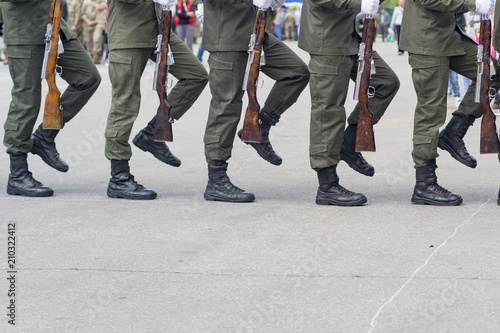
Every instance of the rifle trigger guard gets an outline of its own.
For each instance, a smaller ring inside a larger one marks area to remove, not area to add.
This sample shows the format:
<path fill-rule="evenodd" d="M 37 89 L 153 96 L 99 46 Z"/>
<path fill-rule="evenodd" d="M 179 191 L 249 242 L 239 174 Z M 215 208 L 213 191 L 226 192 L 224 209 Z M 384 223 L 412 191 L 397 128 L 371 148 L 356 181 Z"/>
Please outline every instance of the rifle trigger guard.
<path fill-rule="evenodd" d="M 496 94 L 496 89 L 491 87 L 490 87 L 488 91 L 488 96 L 490 100 L 494 98 Z"/>
<path fill-rule="evenodd" d="M 373 98 L 375 95 L 375 88 L 373 86 L 369 86 L 367 93 L 368 98 Z"/>
<path fill-rule="evenodd" d="M 58 65 L 56 65 L 56 70 L 55 70 L 57 74 L 59 74 L 61 77 L 63 69 L 62 66 Z"/>
<path fill-rule="evenodd" d="M 263 78 L 259 76 L 258 79 L 258 85 L 257 83 L 258 88 L 262 88 L 264 84 L 264 80 Z"/>
<path fill-rule="evenodd" d="M 173 85 L 173 81 L 171 77 L 169 77 L 171 76 L 167 77 L 166 82 L 166 86 L 167 88 L 171 88 Z"/>

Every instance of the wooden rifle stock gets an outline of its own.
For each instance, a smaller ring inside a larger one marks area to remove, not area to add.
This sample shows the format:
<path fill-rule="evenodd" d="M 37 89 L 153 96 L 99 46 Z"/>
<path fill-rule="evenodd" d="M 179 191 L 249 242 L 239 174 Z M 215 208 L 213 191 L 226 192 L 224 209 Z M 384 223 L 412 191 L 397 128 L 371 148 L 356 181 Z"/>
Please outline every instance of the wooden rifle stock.
<path fill-rule="evenodd" d="M 266 20 L 268 11 L 259 9 L 257 11 L 255 23 L 252 35 L 255 35 L 255 42 L 253 46 L 253 59 L 250 65 L 246 87 L 249 103 L 245 115 L 242 133 L 241 140 L 245 142 L 253 142 L 262 143 L 262 138 L 260 129 L 259 116 L 260 106 L 257 100 L 257 85 L 259 74 L 261 57 L 263 46 Z"/>
<path fill-rule="evenodd" d="M 172 12 L 165 7 L 163 7 L 162 16 L 160 27 L 161 43 L 157 51 L 161 57 L 159 64 L 157 64 L 156 76 L 156 89 L 160 102 L 157 112 L 155 124 L 155 128 L 154 141 L 173 141 L 172 125 L 171 120 L 170 111 L 172 107 L 167 97 L 166 84 L 168 69 L 168 48 L 171 30 Z"/>
<path fill-rule="evenodd" d="M 46 129 L 61 129 L 63 125 L 63 120 L 60 102 L 60 96 L 61 94 L 56 84 L 56 71 L 58 55 L 58 50 L 60 26 L 62 11 L 62 4 L 61 0 L 53 0 L 51 6 L 49 18 L 49 24 L 53 24 L 50 35 L 50 50 L 47 59 L 45 74 L 45 78 L 48 85 L 48 93 L 46 97 L 42 127 Z"/>
<path fill-rule="evenodd" d="M 483 110 L 483 115 L 481 123 L 480 146 L 480 154 L 491 153 L 500 153 L 500 145 L 496 126 L 495 122 L 496 118 L 490 107 L 490 100 L 489 96 L 490 84 L 490 58 L 491 36 L 491 21 L 483 17 L 481 22 L 479 42 L 482 47 L 482 73 L 480 82 L 475 82 L 478 86 L 480 83 L 480 103 Z"/>
<path fill-rule="evenodd" d="M 362 38 L 362 44 L 364 43 L 364 53 L 358 57 L 363 57 L 363 71 L 360 79 L 358 96 L 360 108 L 360 115 L 358 119 L 355 148 L 355 151 L 375 151 L 375 147 L 373 125 L 373 114 L 368 106 L 368 95 L 370 87 L 371 66 L 373 41 L 375 30 L 375 21 L 373 17 L 367 15 L 364 22 Z"/>

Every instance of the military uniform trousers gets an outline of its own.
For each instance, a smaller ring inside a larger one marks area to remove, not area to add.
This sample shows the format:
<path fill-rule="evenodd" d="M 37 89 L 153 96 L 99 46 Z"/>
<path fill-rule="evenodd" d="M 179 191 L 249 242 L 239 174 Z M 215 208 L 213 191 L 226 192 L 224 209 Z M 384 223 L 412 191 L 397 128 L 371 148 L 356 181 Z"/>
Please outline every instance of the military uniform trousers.
<path fill-rule="evenodd" d="M 107 127 L 105 133 L 106 139 L 105 154 L 108 159 L 123 160 L 129 160 L 132 155 L 131 147 L 128 142 L 134 122 L 138 115 L 140 107 L 140 80 L 149 58 L 156 61 L 155 48 L 139 48 L 137 49 L 114 49 L 109 52 L 109 74 L 112 85 L 112 100 L 111 109 L 108 116 Z M 171 33 L 170 46 L 174 59 L 174 65 L 169 67 L 169 73 L 178 79 L 177 83 L 167 96 L 172 106 L 171 111 L 171 117 L 176 120 L 180 119 L 187 110 L 191 107 L 203 90 L 207 83 L 208 75 L 204 67 L 196 57 L 176 35 Z M 152 116 L 156 115 L 156 110 L 150 110 Z"/>
<path fill-rule="evenodd" d="M 309 70 L 311 74 L 310 85 L 312 107 L 311 108 L 310 135 L 310 167 L 317 170 L 338 164 L 340 160 L 340 152 L 344 133 L 346 118 L 346 113 L 344 105 L 347 97 L 349 83 L 349 79 L 356 80 L 358 65 L 358 55 L 311 55 Z M 375 87 L 375 97 L 368 99 L 368 105 L 373 114 L 373 124 L 377 123 L 385 112 L 398 90 L 400 85 L 399 80 L 387 63 L 379 56 L 377 52 L 373 51 L 372 56 L 376 70 L 370 80 L 370 86 Z M 356 125 L 360 114 L 359 102 L 347 119 L 348 124 Z"/>
<path fill-rule="evenodd" d="M 416 169 L 424 167 L 427 161 L 432 160 L 438 157 L 437 149 L 439 137 L 439 128 L 445 123 L 447 107 L 448 74 L 450 69 L 461 75 L 471 79 L 472 81 L 458 108 L 453 114 L 465 116 L 472 115 L 477 118 L 482 116 L 482 109 L 479 103 L 475 103 L 475 82 L 477 74 L 477 66 L 476 62 L 477 52 L 477 43 L 462 35 L 462 44 L 467 54 L 458 56 L 434 56 L 414 54 L 409 54 L 409 62 L 412 68 L 412 78 L 417 97 L 417 104 L 414 117 L 413 150 L 412 154 Z"/>
<path fill-rule="evenodd" d="M 206 160 L 210 165 L 219 160 L 225 161 L 230 158 L 235 135 L 242 111 L 242 100 L 244 93 L 242 87 L 248 56 L 247 51 L 231 51 L 217 52 L 211 51 L 208 63 L 210 68 L 209 83 L 212 95 L 204 140 Z M 295 102 L 309 81 L 309 73 L 306 64 L 292 51 L 283 43 L 266 31 L 263 46 L 266 62 L 261 68 L 262 72 L 272 79 L 276 81 L 264 103 L 259 103 L 266 113 L 280 116 Z"/>
<path fill-rule="evenodd" d="M 31 135 L 40 110 L 42 89 L 41 76 L 45 47 L 44 45 L 9 45 L 7 53 L 9 58 L 9 69 L 13 82 L 12 99 L 4 127 L 5 131 L 4 144 L 7 148 L 7 154 L 16 155 L 29 153 L 32 147 Z M 101 78 L 95 66 L 77 38 L 72 36 L 71 40 L 63 40 L 64 53 L 60 54 L 57 64 L 62 67 L 61 76 L 69 85 L 61 96 L 63 123 L 70 121 L 83 107 L 98 88 Z"/>

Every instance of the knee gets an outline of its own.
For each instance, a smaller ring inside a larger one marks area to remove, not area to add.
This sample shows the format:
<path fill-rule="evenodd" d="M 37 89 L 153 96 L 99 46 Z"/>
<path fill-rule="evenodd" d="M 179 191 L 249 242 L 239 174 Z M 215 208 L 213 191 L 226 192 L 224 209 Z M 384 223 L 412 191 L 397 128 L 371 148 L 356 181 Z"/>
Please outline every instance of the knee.
<path fill-rule="evenodd" d="M 310 77 L 310 73 L 306 64 L 303 64 L 303 66 L 300 66 L 297 70 L 294 76 L 295 80 L 296 80 L 303 83 L 306 86 L 309 81 Z"/>
<path fill-rule="evenodd" d="M 100 75 L 98 71 L 96 70 L 94 70 L 88 75 L 85 83 L 84 84 L 85 88 L 94 92 L 95 92 L 99 86 L 102 80 Z"/>

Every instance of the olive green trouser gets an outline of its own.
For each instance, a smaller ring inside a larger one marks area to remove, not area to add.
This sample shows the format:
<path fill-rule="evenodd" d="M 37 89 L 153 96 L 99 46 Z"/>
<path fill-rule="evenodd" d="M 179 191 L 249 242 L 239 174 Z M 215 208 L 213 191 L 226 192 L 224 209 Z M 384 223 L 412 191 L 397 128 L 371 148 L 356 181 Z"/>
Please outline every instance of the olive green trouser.
<path fill-rule="evenodd" d="M 212 95 L 204 140 L 205 146 L 205 153 L 207 162 L 212 165 L 219 160 L 226 161 L 230 158 L 237 126 L 240 119 L 242 108 L 242 98 L 244 94 L 242 87 L 248 56 L 247 51 L 237 51 L 233 52 L 211 52 L 208 62 L 210 67 L 209 82 Z M 266 32 L 263 46 L 265 54 L 266 64 L 261 67 L 261 71 L 272 79 L 276 81 L 264 104 L 263 109 L 269 114 L 281 115 L 294 103 L 309 81 L 309 73 L 306 64 L 292 51 L 284 43 Z M 260 101 L 265 99 L 261 96 Z"/>
<path fill-rule="evenodd" d="M 112 85 L 112 102 L 105 133 L 106 139 L 105 154 L 108 159 L 129 160 L 132 155 L 131 147 L 128 142 L 134 122 L 139 113 L 141 96 L 140 91 L 140 80 L 147 63 L 148 59 L 157 60 L 152 47 L 142 49 L 115 49 L 110 51 L 109 58 L 109 74 Z M 169 73 L 179 80 L 167 96 L 172 106 L 171 111 L 171 118 L 178 120 L 191 107 L 203 90 L 207 83 L 208 75 L 205 69 L 196 57 L 176 35 L 172 33 L 170 40 L 170 45 L 174 58 L 174 65 L 169 67 Z M 150 110 L 151 114 L 156 115 L 156 110 Z"/>
<path fill-rule="evenodd" d="M 7 154 L 16 155 L 28 153 L 32 147 L 31 135 L 40 110 L 41 96 L 41 74 L 45 45 L 9 45 L 7 53 L 9 58 L 9 69 L 13 81 L 12 100 L 4 127 L 5 131 L 4 144 L 7 148 Z M 69 85 L 61 96 L 61 102 L 63 118 L 63 123 L 70 121 L 82 108 L 96 91 L 101 81 L 100 75 L 79 41 L 74 37 L 67 41 L 63 41 L 64 51 L 59 57 L 58 65 L 62 67 L 61 76 Z"/>
<path fill-rule="evenodd" d="M 458 108 L 452 115 L 481 117 L 483 112 L 480 103 L 474 103 L 477 69 L 476 59 L 477 55 L 477 43 L 462 35 L 462 44 L 467 54 L 458 56 L 433 56 L 414 54 L 409 54 L 409 62 L 412 68 L 412 78 L 417 97 L 417 104 L 414 117 L 413 148 L 412 156 L 415 164 L 415 168 L 423 168 L 427 162 L 438 157 L 437 149 L 439 138 L 439 129 L 445 122 L 446 118 L 449 69 L 472 80 L 472 81 Z"/>
<path fill-rule="evenodd" d="M 340 152 L 343 139 L 346 119 L 346 112 L 344 106 L 347 96 L 350 79 L 356 81 L 358 55 L 331 55 L 327 56 L 311 55 L 309 70 L 311 74 L 310 86 L 312 106 L 311 111 L 310 134 L 310 167 L 317 170 L 338 164 L 340 160 Z M 376 69 L 370 80 L 370 86 L 375 87 L 375 97 L 368 99 L 368 105 L 373 114 L 373 124 L 377 123 L 385 112 L 398 90 L 400 85 L 398 78 L 386 62 L 374 51 L 372 55 Z M 360 112 L 359 102 L 346 120 L 353 125 L 357 124 Z"/>

